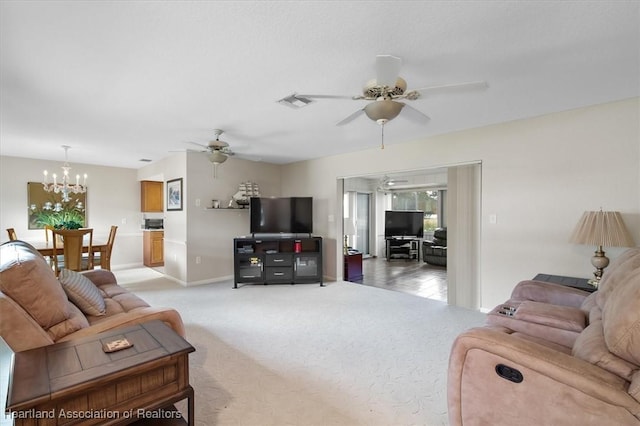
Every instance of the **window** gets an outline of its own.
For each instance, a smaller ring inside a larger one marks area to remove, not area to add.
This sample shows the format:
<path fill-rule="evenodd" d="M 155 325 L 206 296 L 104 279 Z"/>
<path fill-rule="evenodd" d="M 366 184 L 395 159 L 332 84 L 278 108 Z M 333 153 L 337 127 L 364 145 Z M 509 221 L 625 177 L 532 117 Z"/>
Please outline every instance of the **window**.
<path fill-rule="evenodd" d="M 446 226 L 444 218 L 444 207 L 446 195 L 446 190 L 426 190 L 424 191 L 409 191 L 403 192 L 399 191 L 393 192 L 391 207 L 394 210 L 419 210 L 425 212 L 424 221 L 424 232 L 433 232 L 436 228 Z"/>

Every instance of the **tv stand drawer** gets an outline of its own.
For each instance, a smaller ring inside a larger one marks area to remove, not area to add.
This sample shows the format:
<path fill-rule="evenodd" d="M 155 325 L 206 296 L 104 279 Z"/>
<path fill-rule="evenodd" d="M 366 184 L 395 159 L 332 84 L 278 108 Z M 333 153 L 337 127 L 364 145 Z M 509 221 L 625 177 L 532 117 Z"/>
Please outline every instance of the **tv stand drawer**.
<path fill-rule="evenodd" d="M 267 254 L 265 260 L 265 266 L 272 267 L 287 266 L 291 267 L 293 263 L 292 260 L 292 255 L 284 253 L 277 253 L 275 254 Z"/>
<path fill-rule="evenodd" d="M 273 282 L 280 281 L 291 282 L 293 279 L 293 271 L 291 267 L 269 267 L 265 268 L 266 280 Z"/>

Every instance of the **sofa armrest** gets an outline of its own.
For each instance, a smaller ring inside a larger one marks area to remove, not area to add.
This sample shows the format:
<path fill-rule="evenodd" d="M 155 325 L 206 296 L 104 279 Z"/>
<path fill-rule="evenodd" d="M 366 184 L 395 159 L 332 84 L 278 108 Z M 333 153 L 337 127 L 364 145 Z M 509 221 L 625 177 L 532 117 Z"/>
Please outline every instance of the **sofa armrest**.
<path fill-rule="evenodd" d="M 516 300 L 527 300 L 558 305 L 580 308 L 584 301 L 591 293 L 581 290 L 557 284 L 546 282 L 531 280 L 525 280 L 518 283 L 514 288 L 511 294 L 511 299 Z"/>
<path fill-rule="evenodd" d="M 162 320 L 178 334 L 184 338 L 186 335 L 184 325 L 180 315 L 176 310 L 170 308 L 148 307 L 141 307 L 128 312 L 105 317 L 104 320 L 97 322 L 88 327 L 81 329 L 62 338 L 58 341 L 65 341 L 93 335 L 101 332 L 154 320 Z"/>
<path fill-rule="evenodd" d="M 546 424 L 563 425 L 586 424 L 636 424 L 640 418 L 640 404 L 627 391 L 629 383 L 622 378 L 594 365 L 549 347 L 511 335 L 512 331 L 502 327 L 482 327 L 469 330 L 457 337 L 451 351 L 448 375 L 448 396 L 450 421 L 451 425 L 472 424 L 512 424 L 511 420 L 516 416 L 522 424 Z M 502 365 L 521 373 L 521 380 L 517 382 L 500 376 L 498 369 Z"/>

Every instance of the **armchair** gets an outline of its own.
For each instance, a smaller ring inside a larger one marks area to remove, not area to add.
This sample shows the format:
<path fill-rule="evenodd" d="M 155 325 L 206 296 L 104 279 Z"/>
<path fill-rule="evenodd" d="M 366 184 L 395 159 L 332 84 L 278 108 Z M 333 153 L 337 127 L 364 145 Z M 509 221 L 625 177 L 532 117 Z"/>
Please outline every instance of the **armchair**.
<path fill-rule="evenodd" d="M 548 300 L 520 300 L 519 310 L 528 303 L 538 304 L 537 318 L 524 320 L 502 316 L 503 322 L 489 322 L 488 326 L 471 329 L 459 335 L 452 346 L 448 374 L 448 400 L 450 425 L 512 424 L 515 419 L 522 424 L 585 425 L 615 424 L 640 426 L 640 249 L 631 249 L 623 254 L 605 274 L 599 290 L 584 298 L 577 307 L 578 295 L 573 293 L 567 297 L 566 288 L 549 289 L 544 283 L 530 282 L 517 286 L 512 295 L 526 296 L 544 295 Z M 552 330 L 571 330 L 576 336 L 567 341 L 558 341 Z M 570 313 L 583 312 L 584 326 L 577 327 Z M 558 298 L 545 290 L 561 292 Z M 555 305 L 548 301 L 563 303 Z"/>
<path fill-rule="evenodd" d="M 447 262 L 447 228 L 439 228 L 434 231 L 434 236 L 433 240 L 427 240 L 423 241 L 422 249 L 423 251 L 423 259 L 426 263 L 439 266 L 446 266 Z"/>
<path fill-rule="evenodd" d="M 572 348 L 577 337 L 589 324 L 602 318 L 602 311 L 613 290 L 623 285 L 632 285 L 629 276 L 640 269 L 640 247 L 627 250 L 612 262 L 611 266 L 605 270 L 597 291 L 590 293 L 556 284 L 527 280 L 521 282 L 516 285 L 509 300 L 490 311 L 487 316 L 487 324 L 503 326 L 512 330 L 543 338 Z"/>

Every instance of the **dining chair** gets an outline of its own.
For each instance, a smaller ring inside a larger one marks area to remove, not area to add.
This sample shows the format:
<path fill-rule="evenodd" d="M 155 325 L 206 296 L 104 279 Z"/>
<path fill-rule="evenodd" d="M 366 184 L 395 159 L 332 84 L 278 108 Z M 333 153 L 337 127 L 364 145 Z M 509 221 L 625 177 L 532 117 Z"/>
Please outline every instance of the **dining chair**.
<path fill-rule="evenodd" d="M 47 245 L 49 244 L 50 240 L 54 239 L 53 234 L 54 227 L 50 225 L 44 225 L 45 237 L 45 241 Z M 58 268 L 63 270 L 64 266 L 64 256 L 62 255 L 58 255 L 60 256 L 57 256 Z M 54 264 L 53 256 L 48 256 L 48 258 L 46 259 L 49 264 L 53 266 Z"/>
<path fill-rule="evenodd" d="M 111 226 L 109 236 L 107 242 L 107 248 L 104 254 L 104 259 L 101 252 L 97 252 L 94 254 L 93 261 L 94 267 L 99 265 L 102 269 L 111 270 L 110 262 L 112 250 L 118 226 Z"/>
<path fill-rule="evenodd" d="M 50 225 L 44 225 L 45 236 L 45 240 L 48 245 L 50 239 L 50 235 L 54 229 L 54 227 Z"/>
<path fill-rule="evenodd" d="M 92 253 L 93 237 L 93 228 L 85 228 L 76 230 L 52 229 L 53 257 L 54 270 L 57 276 L 62 268 L 59 264 L 58 258 L 59 254 L 57 250 L 61 250 L 64 258 L 64 269 L 77 271 L 93 269 L 93 258 L 90 256 L 83 261 L 83 247 L 87 246 L 87 253 Z M 61 236 L 63 244 L 61 248 L 57 236 Z M 88 241 L 85 244 L 85 236 Z"/>
<path fill-rule="evenodd" d="M 8 236 L 9 236 L 9 240 L 13 241 L 18 239 L 17 236 L 16 232 L 15 232 L 14 228 L 7 228 Z"/>

